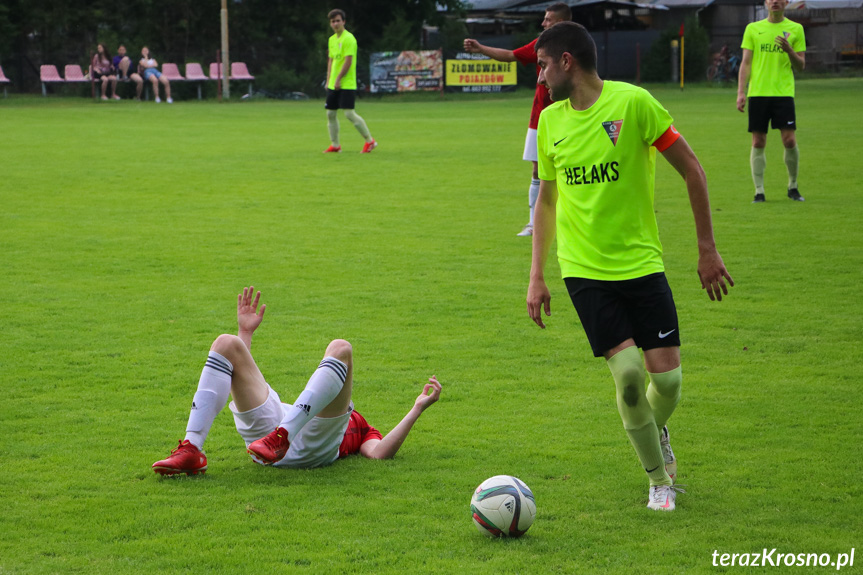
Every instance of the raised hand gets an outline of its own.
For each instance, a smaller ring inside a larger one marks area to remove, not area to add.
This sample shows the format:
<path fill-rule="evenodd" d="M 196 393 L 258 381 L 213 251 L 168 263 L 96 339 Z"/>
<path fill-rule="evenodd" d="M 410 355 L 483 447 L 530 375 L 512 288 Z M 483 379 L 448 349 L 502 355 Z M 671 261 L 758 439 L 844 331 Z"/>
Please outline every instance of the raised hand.
<path fill-rule="evenodd" d="M 240 334 L 246 333 L 251 334 L 255 331 L 262 321 L 266 307 L 265 303 L 258 308 L 261 294 L 259 290 L 256 294 L 253 285 L 243 289 L 242 293 L 238 295 L 237 313 L 238 327 Z"/>
<path fill-rule="evenodd" d="M 429 383 L 424 385 L 423 391 L 417 398 L 414 406 L 419 408 L 423 411 L 434 403 L 439 399 L 442 387 L 434 375 L 429 378 Z"/>

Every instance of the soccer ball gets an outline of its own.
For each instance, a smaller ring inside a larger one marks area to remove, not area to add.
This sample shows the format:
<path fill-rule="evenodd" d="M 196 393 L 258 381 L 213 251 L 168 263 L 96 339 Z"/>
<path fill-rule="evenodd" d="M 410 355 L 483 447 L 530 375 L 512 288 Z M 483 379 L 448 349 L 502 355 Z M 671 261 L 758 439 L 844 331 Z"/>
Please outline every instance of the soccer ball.
<path fill-rule="evenodd" d="M 476 489 L 472 497 L 470 505 L 473 521 L 479 531 L 490 537 L 519 537 L 525 533 L 533 523 L 536 513 L 536 505 L 534 495 L 527 485 L 515 477 L 504 475 L 498 475 L 485 480 Z"/>

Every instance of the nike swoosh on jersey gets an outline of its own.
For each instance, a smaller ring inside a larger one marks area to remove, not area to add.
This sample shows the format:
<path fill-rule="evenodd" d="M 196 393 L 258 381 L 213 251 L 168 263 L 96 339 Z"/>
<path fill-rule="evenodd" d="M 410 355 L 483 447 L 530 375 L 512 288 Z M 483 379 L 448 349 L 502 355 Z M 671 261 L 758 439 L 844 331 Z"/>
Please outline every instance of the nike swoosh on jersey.
<path fill-rule="evenodd" d="M 569 136 L 567 136 L 553 143 L 555 147 L 566 139 Z"/>
<path fill-rule="evenodd" d="M 675 331 L 676 331 L 676 327 L 675 329 L 673 329 L 668 332 L 664 333 L 660 330 L 658 334 L 658 336 L 660 339 L 664 339 Z"/>

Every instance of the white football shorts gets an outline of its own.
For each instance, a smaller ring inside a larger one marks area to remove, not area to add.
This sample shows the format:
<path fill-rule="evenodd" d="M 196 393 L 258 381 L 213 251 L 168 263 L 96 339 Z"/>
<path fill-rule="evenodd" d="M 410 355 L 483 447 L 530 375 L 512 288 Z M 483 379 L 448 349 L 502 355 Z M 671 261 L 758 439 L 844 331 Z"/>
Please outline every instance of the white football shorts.
<path fill-rule="evenodd" d="M 534 162 L 538 162 L 537 141 L 537 129 L 528 128 L 525 143 L 523 155 L 523 160 Z"/>
<path fill-rule="evenodd" d="M 284 458 L 272 465 L 276 467 L 305 468 L 317 467 L 331 464 L 338 458 L 340 446 L 348 426 L 353 407 L 352 402 L 347 412 L 340 416 L 332 418 L 323 418 L 315 417 L 304 426 L 295 438 L 290 438 L 290 447 Z M 233 414 L 237 431 L 248 445 L 272 432 L 280 423 L 292 405 L 281 402 L 280 397 L 269 385 L 268 399 L 261 406 L 245 412 L 238 412 L 235 404 L 231 400 L 229 407 Z"/>

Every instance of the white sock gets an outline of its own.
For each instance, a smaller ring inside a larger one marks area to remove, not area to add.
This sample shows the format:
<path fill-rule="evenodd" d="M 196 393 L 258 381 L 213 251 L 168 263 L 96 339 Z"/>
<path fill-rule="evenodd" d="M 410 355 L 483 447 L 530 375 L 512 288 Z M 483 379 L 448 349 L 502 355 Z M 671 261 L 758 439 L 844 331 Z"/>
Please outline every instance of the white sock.
<path fill-rule="evenodd" d="M 363 118 L 356 114 L 354 110 L 350 109 L 345 111 L 345 117 L 352 122 L 355 127 L 367 143 L 371 143 L 372 139 L 370 132 Z"/>
<path fill-rule="evenodd" d="M 530 218 L 529 222 L 532 226 L 534 223 L 534 217 L 535 205 L 538 197 L 540 185 L 540 179 L 532 178 L 531 184 L 529 190 L 529 200 Z"/>
<path fill-rule="evenodd" d="M 287 429 L 289 441 L 295 437 L 302 427 L 333 401 L 342 389 L 345 382 L 348 369 L 347 365 L 338 359 L 329 356 L 324 358 L 309 380 L 303 392 L 298 396 L 289 412 L 282 420 L 279 426 Z"/>
<path fill-rule="evenodd" d="M 214 420 L 227 403 L 230 392 L 233 368 L 231 362 L 215 351 L 210 351 L 205 366 L 202 371 L 197 390 L 194 396 L 187 426 L 185 439 L 195 445 L 201 450 Z"/>
<path fill-rule="evenodd" d="M 792 148 L 786 148 L 784 154 L 784 159 L 788 172 L 789 180 L 788 189 L 797 188 L 797 182 L 799 158 L 799 149 L 796 145 Z"/>
<path fill-rule="evenodd" d="M 753 147 L 751 150 L 750 160 L 753 182 L 755 186 L 756 194 L 764 194 L 764 173 L 766 165 L 766 161 L 765 148 L 757 148 Z"/>
<path fill-rule="evenodd" d="M 328 128 L 331 142 L 334 147 L 339 147 L 339 123 L 337 117 L 337 111 L 333 110 L 327 110 L 327 116 Z"/>

